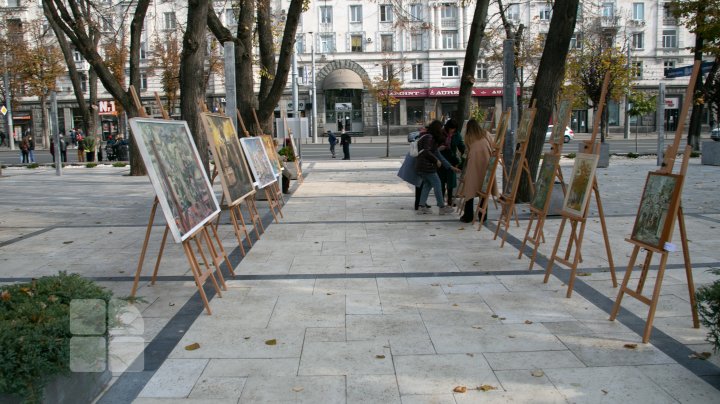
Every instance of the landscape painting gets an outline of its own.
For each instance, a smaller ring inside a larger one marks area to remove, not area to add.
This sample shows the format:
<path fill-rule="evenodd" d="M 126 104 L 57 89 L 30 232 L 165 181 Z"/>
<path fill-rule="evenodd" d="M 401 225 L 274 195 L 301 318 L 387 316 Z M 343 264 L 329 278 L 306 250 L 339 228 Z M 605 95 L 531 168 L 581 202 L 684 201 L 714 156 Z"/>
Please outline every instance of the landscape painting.
<path fill-rule="evenodd" d="M 669 239 L 673 221 L 669 219 L 668 215 L 674 215 L 677 209 L 678 195 L 682 186 L 682 177 L 672 174 L 663 174 L 650 172 L 648 176 L 631 237 L 631 239 L 662 250 L 666 241 Z"/>
<path fill-rule="evenodd" d="M 535 185 L 535 192 L 530 206 L 541 212 L 545 213 L 547 208 L 549 199 L 553 189 L 555 173 L 559 163 L 559 156 L 551 153 L 545 153 L 542 162 Z"/>
<path fill-rule="evenodd" d="M 214 163 L 220 177 L 225 199 L 229 206 L 233 206 L 255 191 L 252 179 L 235 130 L 230 117 L 218 114 L 201 113 L 201 120 L 213 154 Z"/>
<path fill-rule="evenodd" d="M 502 149 L 504 142 L 505 136 L 507 129 L 507 125 L 509 121 L 510 115 L 510 111 L 505 111 L 507 112 L 502 113 L 498 126 L 495 137 L 495 149 L 498 150 Z"/>
<path fill-rule="evenodd" d="M 492 178 L 494 177 L 497 165 L 497 156 L 491 155 L 489 160 L 481 188 L 480 192 L 484 195 L 488 195 L 490 190 L 490 183 Z"/>
<path fill-rule="evenodd" d="M 248 161 L 252 173 L 259 188 L 264 188 L 276 181 L 276 177 L 273 172 L 271 164 L 264 147 L 262 140 L 258 137 L 248 137 L 240 139 L 242 146 Z"/>
<path fill-rule="evenodd" d="M 563 212 L 571 216 L 579 218 L 584 218 L 585 210 L 592 186 L 595 172 L 599 156 L 595 154 L 585 154 L 581 153 L 576 156 L 569 187 L 563 203 Z"/>
<path fill-rule="evenodd" d="M 572 99 L 562 99 L 557 108 L 557 113 L 556 117 L 554 121 L 551 138 L 553 143 L 558 144 L 564 143 L 564 136 L 565 128 L 569 121 L 570 117 L 572 113 Z"/>
<path fill-rule="evenodd" d="M 536 111 L 536 108 L 528 108 L 523 111 L 520 122 L 517 129 L 516 143 L 521 143 L 526 141 L 530 135 L 531 129 Z"/>
<path fill-rule="evenodd" d="M 519 151 L 515 151 L 515 152 L 511 169 L 506 180 L 505 187 L 502 193 L 506 196 L 510 196 L 514 188 L 514 183 L 519 180 L 521 175 L 520 171 L 521 169 L 520 165 L 521 155 Z"/>
<path fill-rule="evenodd" d="M 137 140 L 138 147 L 166 220 L 175 242 L 179 243 L 191 236 L 221 211 L 186 122 L 181 121 L 139 118 L 132 118 L 129 122 L 133 134 Z"/>
<path fill-rule="evenodd" d="M 261 135 L 260 137 L 266 150 L 269 159 L 273 168 L 273 171 L 276 176 L 280 175 L 282 169 L 282 165 L 280 161 L 278 153 L 276 148 L 274 139 L 269 135 Z"/>

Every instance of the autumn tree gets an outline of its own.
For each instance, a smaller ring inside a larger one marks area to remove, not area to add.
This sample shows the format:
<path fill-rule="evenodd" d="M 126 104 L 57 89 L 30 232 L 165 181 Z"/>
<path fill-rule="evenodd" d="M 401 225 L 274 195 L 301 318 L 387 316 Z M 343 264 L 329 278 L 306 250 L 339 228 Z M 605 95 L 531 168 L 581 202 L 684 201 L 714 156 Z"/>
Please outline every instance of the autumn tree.
<path fill-rule="evenodd" d="M 106 89 L 124 109 L 129 117 L 135 117 L 139 113 L 123 81 L 118 81 L 108 65 L 107 61 L 99 52 L 91 31 L 96 27 L 95 23 L 86 11 L 88 7 L 94 10 L 97 4 L 89 0 L 42 0 L 45 15 L 68 39 L 75 49 L 84 57 Z M 139 89 L 140 77 L 139 65 L 140 51 L 140 42 L 143 25 L 150 0 L 138 0 L 134 2 L 123 3 L 128 13 L 132 15 L 129 30 L 130 36 L 129 47 L 129 82 Z M 130 153 L 131 175 L 146 175 L 146 169 L 140 158 L 134 136 L 130 135 Z"/>
<path fill-rule="evenodd" d="M 270 0 L 232 0 L 232 9 L 237 11 L 235 15 L 237 25 L 234 33 L 224 26 L 212 7 L 208 10 L 207 23 L 212 33 L 222 45 L 229 40 L 235 44 L 235 68 L 237 104 L 244 121 L 251 124 L 253 133 L 260 132 L 255 126 L 251 110 L 256 107 L 258 118 L 265 133 L 272 133 L 272 119 L 274 110 L 282 95 L 287 82 L 297 29 L 301 13 L 309 8 L 309 0 L 291 0 L 287 10 L 273 12 Z M 255 83 L 258 78 L 253 71 L 254 66 L 258 66 L 260 83 L 259 93 L 255 96 Z M 282 34 L 279 38 L 273 34 L 278 26 L 282 26 Z M 253 54 L 256 47 L 259 51 L 258 55 Z"/>
<path fill-rule="evenodd" d="M 392 60 L 385 58 L 382 63 L 383 74 L 373 78 L 371 82 L 365 84 L 369 91 L 372 97 L 376 99 L 381 108 L 386 121 L 386 157 L 389 157 L 390 139 L 390 114 L 394 106 L 398 104 L 400 100 L 395 96 L 402 88 L 401 72 L 403 71 L 403 65 L 395 65 Z"/>
<path fill-rule="evenodd" d="M 23 42 L 14 44 L 17 50 L 14 54 L 14 64 L 20 79 L 26 88 L 26 95 L 39 97 L 41 112 L 42 141 L 44 147 L 49 147 L 49 122 L 47 110 L 47 103 L 50 92 L 56 90 L 56 81 L 64 72 L 63 56 L 49 28 L 45 28 L 40 20 L 34 20 L 25 23 L 26 31 L 26 37 Z"/>
<path fill-rule="evenodd" d="M 148 74 L 152 73 L 159 76 L 161 86 L 163 90 L 164 96 L 167 101 L 166 110 L 172 113 L 177 105 L 180 86 L 179 74 L 180 76 L 180 46 L 176 32 L 172 32 L 162 41 L 159 35 L 155 35 L 152 42 L 151 52 L 152 56 L 149 66 Z"/>
<path fill-rule="evenodd" d="M 12 20 L 8 18 L 0 21 L 0 27 L 2 34 L 0 37 L 0 52 L 3 56 L 3 62 L 0 66 L 3 75 L 7 73 L 9 81 L 9 85 L 10 95 L 6 94 L 4 85 L 0 86 L 0 93 L 2 96 L 2 104 L 9 109 L 15 110 L 19 105 L 19 97 L 26 91 L 22 81 L 19 77 L 17 64 L 18 58 L 14 56 L 16 52 L 23 48 L 14 45 L 23 41 L 24 35 L 22 25 L 19 20 Z M 12 139 L 12 134 L 8 134 L 8 139 Z M 1 130 L 5 130 L 4 126 Z"/>

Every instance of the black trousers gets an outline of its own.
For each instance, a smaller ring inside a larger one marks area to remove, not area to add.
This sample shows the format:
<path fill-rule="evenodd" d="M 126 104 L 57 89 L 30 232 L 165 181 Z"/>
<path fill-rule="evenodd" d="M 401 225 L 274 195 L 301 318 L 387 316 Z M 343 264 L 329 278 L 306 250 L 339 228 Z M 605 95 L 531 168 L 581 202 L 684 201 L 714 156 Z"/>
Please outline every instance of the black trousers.
<path fill-rule="evenodd" d="M 342 145 L 343 153 L 343 159 L 345 160 L 349 160 L 350 158 L 349 144 L 346 143 Z"/>

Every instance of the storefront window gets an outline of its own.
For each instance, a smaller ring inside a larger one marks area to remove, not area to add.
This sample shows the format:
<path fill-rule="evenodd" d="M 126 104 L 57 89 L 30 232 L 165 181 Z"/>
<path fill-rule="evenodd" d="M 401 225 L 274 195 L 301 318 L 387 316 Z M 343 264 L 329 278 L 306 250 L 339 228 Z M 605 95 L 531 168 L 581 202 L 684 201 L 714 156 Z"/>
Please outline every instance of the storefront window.
<path fill-rule="evenodd" d="M 619 126 L 620 119 L 619 118 L 619 104 L 611 99 L 607 104 L 608 114 L 608 126 Z"/>
<path fill-rule="evenodd" d="M 408 99 L 406 103 L 406 115 L 408 125 L 424 125 L 425 115 L 424 100 L 412 100 Z"/>

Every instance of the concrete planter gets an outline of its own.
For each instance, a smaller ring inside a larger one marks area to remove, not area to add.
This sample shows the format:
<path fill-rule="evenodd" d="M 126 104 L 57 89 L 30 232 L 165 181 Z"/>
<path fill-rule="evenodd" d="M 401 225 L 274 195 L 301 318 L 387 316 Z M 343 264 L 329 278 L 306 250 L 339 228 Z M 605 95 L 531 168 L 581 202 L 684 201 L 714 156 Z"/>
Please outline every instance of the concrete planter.
<path fill-rule="evenodd" d="M 720 166 L 720 142 L 714 141 L 706 141 L 701 143 L 701 149 L 702 153 L 701 158 L 701 165 L 707 165 Z"/>
<path fill-rule="evenodd" d="M 600 154 L 597 168 L 607 168 L 609 165 L 610 156 L 610 152 L 609 143 L 600 143 Z M 578 146 L 578 152 L 583 154 L 584 150 L 585 144 L 581 142 Z"/>
<path fill-rule="evenodd" d="M 100 394 L 111 379 L 112 375 L 108 369 L 103 372 L 81 373 L 71 373 L 65 376 L 58 376 L 51 379 L 45 386 L 43 390 L 43 404 L 62 404 L 91 403 Z M 20 404 L 24 401 L 16 396 L 0 394 L 0 402 L 10 404 Z"/>
<path fill-rule="evenodd" d="M 295 164 L 295 162 L 284 162 L 282 163 L 286 173 L 288 173 L 289 178 L 293 180 L 297 180 L 298 176 L 298 173 Z"/>

